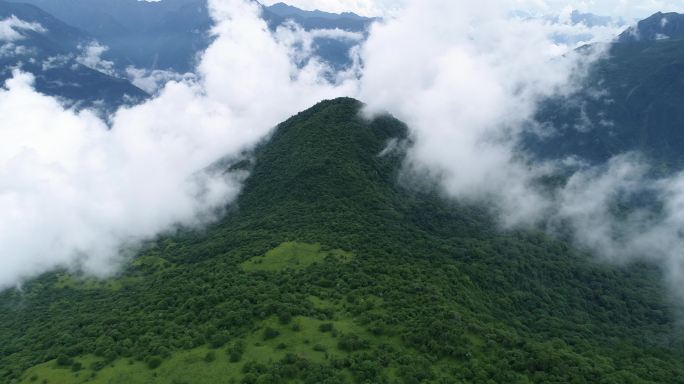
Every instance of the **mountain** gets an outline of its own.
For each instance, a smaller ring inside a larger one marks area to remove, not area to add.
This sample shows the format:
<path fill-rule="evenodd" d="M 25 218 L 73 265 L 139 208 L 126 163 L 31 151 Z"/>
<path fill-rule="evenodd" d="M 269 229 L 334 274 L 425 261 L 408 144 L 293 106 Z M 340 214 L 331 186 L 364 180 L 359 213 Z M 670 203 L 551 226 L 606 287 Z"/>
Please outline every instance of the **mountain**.
<path fill-rule="evenodd" d="M 141 68 L 171 70 L 182 73 L 194 70 L 197 57 L 211 42 L 209 31 L 213 23 L 210 17 L 206 0 L 165 0 L 156 2 L 132 0 L 17 0 L 35 5 L 67 23 L 87 32 L 110 49 L 102 57 L 115 62 L 121 71 L 130 65 Z M 363 33 L 374 19 L 365 18 L 349 13 L 339 15 L 317 11 L 310 12 L 280 4 L 263 8 L 263 16 L 273 30 L 288 20 L 293 20 L 308 30 L 317 29 L 340 29 Z M 320 55 L 337 67 L 348 66 L 351 62 L 347 54 L 350 47 L 347 42 L 321 37 L 318 41 L 322 47 Z M 340 60 L 340 51 L 344 61 Z"/>
<path fill-rule="evenodd" d="M 307 30 L 318 29 L 340 29 L 355 32 L 365 32 L 372 22 L 376 21 L 376 18 L 371 18 L 363 17 L 351 12 L 346 12 L 339 14 L 324 12 L 319 10 L 307 11 L 291 6 L 281 2 L 264 8 L 269 13 L 283 19 L 290 19 L 295 21 Z M 267 15 L 267 20 L 277 21 L 276 18 Z"/>
<path fill-rule="evenodd" d="M 526 147 L 532 152 L 545 158 L 560 158 L 570 156 L 578 156 L 591 162 L 600 163 L 615 155 L 629 151 L 640 151 L 667 169 L 681 169 L 684 164 L 684 160 L 681 155 L 684 150 L 684 97 L 684 36 L 674 36 L 668 39 L 646 39 L 629 42 L 617 42 L 609 46 L 607 54 L 595 64 L 578 92 L 566 97 L 560 97 L 547 101 L 536 118 L 542 126 L 555 127 L 550 136 L 533 136 L 526 139 Z M 657 14 L 646 20 L 660 19 L 662 14 Z"/>
<path fill-rule="evenodd" d="M 309 11 L 302 10 L 293 6 L 280 2 L 267 7 L 266 8 L 271 12 L 279 16 L 284 17 L 316 18 L 321 19 L 337 20 L 343 18 L 361 21 L 365 21 L 369 19 L 350 12 L 346 12 L 339 14 L 324 12 L 319 10 Z"/>
<path fill-rule="evenodd" d="M 663 13 L 659 12 L 639 22 L 636 27 L 631 27 L 621 34 L 618 38 L 618 42 L 625 43 L 632 43 L 642 41 L 652 41 L 672 38 L 673 39 L 684 37 L 684 15 L 676 13 Z"/>
<path fill-rule="evenodd" d="M 142 68 L 157 69 L 173 69 L 183 73 L 194 69 L 194 55 L 206 48 L 210 42 L 207 33 L 211 25 L 205 1 L 193 0 L 166 0 L 158 2 L 152 2 L 132 0 L 21 0 L 41 8 L 57 18 L 86 32 L 109 48 L 104 57 L 115 62 L 122 69 L 130 65 Z"/>
<path fill-rule="evenodd" d="M 666 300 L 658 270 L 649 265 L 615 268 L 599 264 L 564 243 L 533 231 L 502 232 L 482 207 L 461 205 L 441 198 L 429 185 L 409 187 L 400 171 L 405 154 L 398 143 L 407 143 L 407 127 L 389 115 L 369 121 L 358 116 L 363 104 L 350 98 L 322 102 L 277 126 L 270 138 L 243 160 L 223 169 L 251 171 L 237 202 L 229 206 L 225 218 L 205 229 L 163 236 L 147 245 L 119 276 L 100 282 L 62 272 L 47 274 L 18 288 L 0 293 L 0 382 L 95 383 L 354 383 L 570 383 L 681 382 L 684 375 L 684 344 L 673 306 Z"/>
<path fill-rule="evenodd" d="M 73 27 L 66 24 L 33 5 L 6 2 L 0 0 L 0 23 L 5 23 L 12 32 L 12 37 L 4 41 L 0 37 L 0 83 L 11 77 L 13 68 L 18 66 L 24 70 L 33 73 L 36 77 L 35 89 L 48 95 L 57 96 L 82 106 L 104 106 L 108 109 L 114 109 L 121 105 L 142 100 L 148 95 L 127 81 L 110 76 L 79 63 L 78 56 L 82 54 L 83 48 L 92 41 L 92 37 Z"/>
<path fill-rule="evenodd" d="M 573 10 L 570 15 L 570 20 L 569 20 L 572 25 L 583 24 L 590 28 L 602 26 L 609 26 L 615 24 L 615 20 L 609 16 L 602 16 L 590 13 L 581 12 L 576 10 Z"/>

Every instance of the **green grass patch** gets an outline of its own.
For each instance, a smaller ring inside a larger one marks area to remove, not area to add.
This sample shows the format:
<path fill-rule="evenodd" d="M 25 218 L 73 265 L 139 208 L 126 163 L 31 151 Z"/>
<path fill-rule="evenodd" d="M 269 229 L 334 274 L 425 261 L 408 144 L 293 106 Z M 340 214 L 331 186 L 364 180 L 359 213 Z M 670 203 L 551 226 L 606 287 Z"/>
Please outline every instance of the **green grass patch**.
<path fill-rule="evenodd" d="M 163 270 L 169 268 L 174 265 L 165 259 L 154 254 L 148 254 L 137 258 L 132 261 L 132 265 L 147 270 L 158 271 Z"/>
<path fill-rule="evenodd" d="M 186 351 L 178 351 L 165 360 L 155 369 L 151 369 L 145 362 L 133 361 L 129 359 L 119 359 L 97 371 L 90 368 L 94 362 L 101 361 L 92 355 L 74 360 L 82 363 L 85 368 L 78 372 L 73 372 L 71 367 L 60 367 L 54 360 L 31 368 L 25 374 L 21 382 L 26 384 L 35 383 L 78 384 L 84 383 L 101 384 L 163 384 L 223 383 L 232 377 L 241 378 L 240 367 L 236 364 L 231 364 L 225 352 L 214 351 L 216 357 L 214 361 L 208 362 L 206 356 L 212 351 L 207 347 L 201 347 Z"/>
<path fill-rule="evenodd" d="M 184 384 L 209 383 L 240 382 L 244 375 L 242 371 L 244 365 L 250 362 L 269 364 L 284 358 L 289 353 L 316 363 L 323 363 L 331 358 L 347 356 L 348 352 L 341 350 L 338 346 L 340 337 L 345 334 L 354 334 L 374 344 L 379 341 L 350 319 L 344 318 L 330 321 L 298 316 L 293 318 L 289 324 L 283 324 L 274 317 L 266 320 L 243 338 L 229 340 L 225 346 L 219 349 L 211 349 L 205 346 L 183 351 L 176 351 L 153 370 L 144 362 L 127 359 L 119 359 L 96 371 L 92 367 L 102 359 L 89 355 L 73 359 L 73 363 L 79 363 L 83 368 L 75 372 L 70 365 L 61 366 L 54 360 L 38 365 L 27 370 L 22 379 L 21 384 L 40 383 L 79 384 L 83 383 L 102 384 L 165 384 L 169 383 Z M 231 361 L 231 351 L 238 342 L 243 346 L 238 361 Z M 277 330 L 278 336 L 264 340 L 265 329 Z M 332 325 L 332 330 L 328 330 L 324 325 Z M 208 354 L 213 352 L 212 359 L 207 359 Z"/>
<path fill-rule="evenodd" d="M 255 271 L 283 271 L 288 269 L 297 270 L 304 269 L 316 263 L 323 262 L 326 258 L 331 257 L 340 262 L 347 262 L 353 258 L 354 254 L 337 249 L 329 250 L 324 250 L 320 244 L 310 244 L 295 242 L 287 242 L 267 252 L 265 255 L 253 257 L 241 264 L 242 268 L 246 271 L 250 272 Z"/>
<path fill-rule="evenodd" d="M 54 284 L 55 288 L 62 289 L 68 288 L 82 290 L 108 290 L 117 291 L 127 285 L 135 284 L 140 278 L 130 276 L 128 277 L 105 279 L 87 278 L 76 276 L 66 273 L 58 275 L 57 280 Z"/>

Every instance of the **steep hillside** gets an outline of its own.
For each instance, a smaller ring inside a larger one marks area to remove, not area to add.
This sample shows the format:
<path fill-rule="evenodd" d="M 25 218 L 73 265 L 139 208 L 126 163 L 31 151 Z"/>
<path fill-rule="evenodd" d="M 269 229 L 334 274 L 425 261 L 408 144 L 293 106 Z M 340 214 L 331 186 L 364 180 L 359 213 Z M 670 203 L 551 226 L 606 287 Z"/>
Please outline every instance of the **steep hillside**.
<path fill-rule="evenodd" d="M 386 151 L 389 141 L 406 139 L 406 126 L 389 116 L 366 122 L 357 115 L 362 105 L 351 98 L 322 102 L 282 123 L 249 159 L 232 165 L 231 170 L 251 170 L 244 189 L 223 220 L 201 231 L 187 231 L 163 237 L 147 245 L 118 277 L 103 282 L 62 273 L 47 274 L 20 288 L 0 293 L 0 382 L 193 383 L 224 382 L 259 383 L 456 383 L 550 383 L 673 383 L 684 382 L 684 346 L 674 313 L 659 282 L 659 272 L 646 264 L 623 269 L 605 266 L 537 232 L 501 232 L 483 209 L 446 202 L 428 187 L 407 189 L 400 181 L 401 150 Z"/>

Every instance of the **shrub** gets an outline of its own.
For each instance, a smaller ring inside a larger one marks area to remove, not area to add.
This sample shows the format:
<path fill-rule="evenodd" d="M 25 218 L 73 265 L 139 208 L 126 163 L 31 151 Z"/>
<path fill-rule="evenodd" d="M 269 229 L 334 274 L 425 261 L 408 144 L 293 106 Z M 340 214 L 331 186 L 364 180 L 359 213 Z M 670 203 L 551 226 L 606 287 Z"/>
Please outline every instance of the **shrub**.
<path fill-rule="evenodd" d="M 72 364 L 73 362 L 73 360 L 67 356 L 65 355 L 59 355 L 56 361 L 58 366 L 68 366 Z"/>
<path fill-rule="evenodd" d="M 205 355 L 204 360 L 205 362 L 210 363 L 216 360 L 216 356 L 214 351 L 210 351 Z"/>
<path fill-rule="evenodd" d="M 279 314 L 279 322 L 284 325 L 289 324 L 292 318 L 290 313 L 288 312 L 283 312 Z"/>
<path fill-rule="evenodd" d="M 341 350 L 351 352 L 359 350 L 368 348 L 369 342 L 360 338 L 360 337 L 354 334 L 350 334 L 346 335 L 343 335 L 338 342 L 338 346 Z"/>
<path fill-rule="evenodd" d="M 146 362 L 149 369 L 154 369 L 158 368 L 161 364 L 162 362 L 161 358 L 160 358 L 156 356 L 151 356 L 146 359 Z"/>
<path fill-rule="evenodd" d="M 268 340 L 273 339 L 279 336 L 280 335 L 279 331 L 269 327 L 264 330 L 264 340 Z"/>
<path fill-rule="evenodd" d="M 229 361 L 233 363 L 236 363 L 240 361 L 242 356 L 242 353 L 238 351 L 232 350 L 234 351 L 230 351 L 229 356 Z"/>

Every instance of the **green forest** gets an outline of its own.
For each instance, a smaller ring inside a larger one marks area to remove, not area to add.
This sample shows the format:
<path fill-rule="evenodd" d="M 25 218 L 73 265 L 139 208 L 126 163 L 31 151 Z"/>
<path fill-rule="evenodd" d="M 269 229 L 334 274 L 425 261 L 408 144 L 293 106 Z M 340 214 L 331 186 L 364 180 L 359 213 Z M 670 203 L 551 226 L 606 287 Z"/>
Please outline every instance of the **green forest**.
<path fill-rule="evenodd" d="M 406 383 L 684 383 L 684 335 L 678 306 L 671 302 L 657 267 L 643 264 L 611 266 L 537 230 L 502 230 L 486 206 L 461 204 L 444 198 L 435 186 L 406 183 L 402 168 L 405 154 L 400 149 L 381 155 L 390 140 L 409 141 L 406 125 L 388 116 L 369 121 L 359 117 L 361 102 L 347 98 L 325 101 L 283 123 L 243 161 L 225 166 L 225 170 L 245 169 L 250 172 L 238 201 L 226 207 L 222 219 L 203 229 L 182 228 L 147 243 L 116 277 L 104 281 L 63 271 L 46 274 L 19 287 L 0 293 L 0 383 Z"/>

